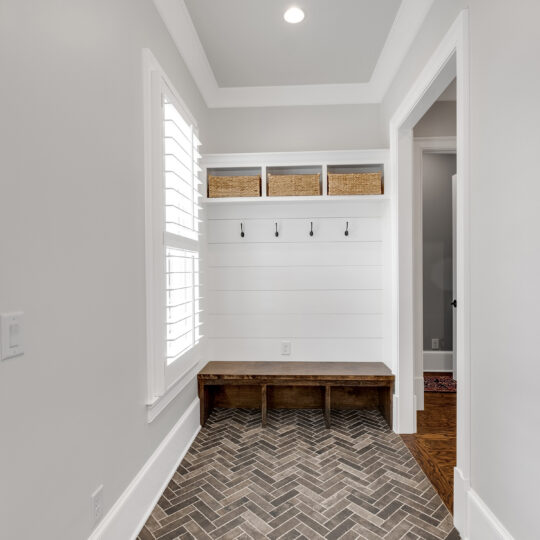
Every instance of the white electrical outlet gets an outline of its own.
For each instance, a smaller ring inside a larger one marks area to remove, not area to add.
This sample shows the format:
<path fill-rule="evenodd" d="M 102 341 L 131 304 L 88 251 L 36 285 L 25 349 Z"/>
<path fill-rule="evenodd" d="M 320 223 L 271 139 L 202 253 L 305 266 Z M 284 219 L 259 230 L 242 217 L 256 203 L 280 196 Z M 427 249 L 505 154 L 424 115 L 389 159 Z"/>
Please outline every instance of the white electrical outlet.
<path fill-rule="evenodd" d="M 103 485 L 100 485 L 94 492 L 91 496 L 91 514 L 92 522 L 94 526 L 98 524 L 103 517 L 104 508 L 103 505 Z"/>
<path fill-rule="evenodd" d="M 439 338 L 432 338 L 432 350 L 438 350 L 440 347 L 440 342 Z"/>
<path fill-rule="evenodd" d="M 283 341 L 282 343 L 281 341 L 281 355 L 291 355 L 291 342 L 287 341 Z"/>

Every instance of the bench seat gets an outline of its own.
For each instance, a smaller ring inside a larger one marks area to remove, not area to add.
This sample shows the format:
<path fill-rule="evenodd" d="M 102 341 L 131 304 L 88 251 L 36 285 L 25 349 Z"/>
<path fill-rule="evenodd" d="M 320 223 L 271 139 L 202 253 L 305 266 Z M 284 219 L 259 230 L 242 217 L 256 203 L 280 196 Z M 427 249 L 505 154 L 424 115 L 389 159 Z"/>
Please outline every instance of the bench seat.
<path fill-rule="evenodd" d="M 204 425 L 213 407 L 242 408 L 260 408 L 262 425 L 266 426 L 267 412 L 268 408 L 323 408 L 326 425 L 329 429 L 331 422 L 331 409 L 378 409 L 392 428 L 392 399 L 395 377 L 384 363 L 362 362 L 247 362 L 215 361 L 209 363 L 198 373 L 198 391 L 201 407 L 201 425 Z"/>

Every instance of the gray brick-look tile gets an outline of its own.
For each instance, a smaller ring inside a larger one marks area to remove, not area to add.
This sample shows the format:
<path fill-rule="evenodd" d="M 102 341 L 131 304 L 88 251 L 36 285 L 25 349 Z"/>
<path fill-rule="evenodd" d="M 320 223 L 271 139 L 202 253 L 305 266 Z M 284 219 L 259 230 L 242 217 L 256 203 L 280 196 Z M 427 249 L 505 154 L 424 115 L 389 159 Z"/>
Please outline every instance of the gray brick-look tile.
<path fill-rule="evenodd" d="M 320 410 L 269 410 L 267 428 L 260 428 L 260 411 L 239 409 L 215 409 L 193 444 L 139 535 L 137 540 L 215 539 L 246 540 L 250 539 L 309 540 L 328 539 L 459 540 L 459 534 L 452 527 L 451 517 L 431 485 L 399 437 L 391 432 L 378 411 L 332 411 L 332 429 L 326 429 Z"/>

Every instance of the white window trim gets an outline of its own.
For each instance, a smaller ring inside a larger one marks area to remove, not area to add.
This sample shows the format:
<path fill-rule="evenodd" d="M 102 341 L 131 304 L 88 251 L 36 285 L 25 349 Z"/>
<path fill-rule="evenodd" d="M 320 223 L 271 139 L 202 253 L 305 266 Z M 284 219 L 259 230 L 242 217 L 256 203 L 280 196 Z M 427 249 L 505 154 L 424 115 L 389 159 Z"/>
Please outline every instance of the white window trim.
<path fill-rule="evenodd" d="M 168 92 L 172 94 L 182 109 L 182 115 L 197 128 L 197 123 L 150 49 L 143 49 L 144 145 L 145 207 L 145 261 L 146 283 L 146 315 L 147 345 L 146 349 L 147 365 L 147 421 L 152 422 L 185 387 L 194 376 L 199 362 L 197 346 L 186 352 L 183 358 L 184 368 L 176 379 L 167 384 L 165 373 L 166 365 L 165 360 L 163 322 L 161 294 L 162 290 L 161 283 L 155 278 L 162 273 L 164 249 L 163 235 L 164 211 L 163 195 L 157 192 L 155 178 L 162 173 L 162 149 L 161 142 L 157 148 L 155 141 L 161 141 L 160 123 L 162 118 L 161 103 L 161 88 L 164 83 Z M 186 239 L 186 243 L 191 243 L 199 252 L 200 246 L 198 242 Z"/>

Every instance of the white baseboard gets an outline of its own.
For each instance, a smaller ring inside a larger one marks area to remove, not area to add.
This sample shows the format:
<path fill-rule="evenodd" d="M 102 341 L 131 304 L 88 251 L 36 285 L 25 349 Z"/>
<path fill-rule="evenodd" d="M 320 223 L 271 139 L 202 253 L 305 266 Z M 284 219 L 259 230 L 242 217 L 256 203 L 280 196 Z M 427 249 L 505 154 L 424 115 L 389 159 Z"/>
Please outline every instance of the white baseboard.
<path fill-rule="evenodd" d="M 393 395 L 392 403 L 393 411 L 392 410 L 393 416 L 392 415 L 393 421 L 393 423 L 392 430 L 397 433 L 399 433 L 398 427 L 399 429 L 398 414 L 399 408 L 398 404 L 399 396 L 396 394 Z"/>
<path fill-rule="evenodd" d="M 424 380 L 423 376 L 419 377 L 415 377 L 414 382 L 414 388 L 416 403 L 416 410 L 424 410 Z"/>
<path fill-rule="evenodd" d="M 514 540 L 513 536 L 511 535 L 489 508 L 476 492 L 470 488 L 468 498 L 469 528 L 470 540 Z"/>
<path fill-rule="evenodd" d="M 398 394 L 393 394 L 393 424 L 392 428 L 395 433 L 402 434 L 416 433 L 416 396 L 413 395 L 412 412 L 411 416 L 408 416 L 408 411 L 400 411 L 400 399 Z"/>
<path fill-rule="evenodd" d="M 430 371 L 453 372 L 453 351 L 423 351 L 423 371 Z"/>
<path fill-rule="evenodd" d="M 469 486 L 469 482 L 465 479 L 458 468 L 454 468 L 454 523 L 459 532 L 463 540 L 514 540 L 514 538 L 503 525 L 478 494 Z"/>
<path fill-rule="evenodd" d="M 413 394 L 413 433 L 416 433 L 417 431 L 417 416 L 416 412 L 418 409 L 417 400 L 417 396 Z"/>
<path fill-rule="evenodd" d="M 177 468 L 200 430 L 199 399 L 196 398 L 161 443 L 100 523 L 91 535 L 88 540 L 132 540 L 136 538 Z"/>
<path fill-rule="evenodd" d="M 399 394 L 394 394 L 392 400 L 393 422 L 392 429 L 397 433 L 416 433 L 416 409 L 413 408 L 416 407 L 416 396 L 413 396 L 413 403 L 412 403 L 414 414 L 407 418 L 408 417 L 403 418 L 402 411 L 400 413 L 400 407 Z"/>
<path fill-rule="evenodd" d="M 460 469 L 454 466 L 454 525 L 459 532 L 462 538 L 466 538 L 468 533 L 468 506 L 467 499 L 470 486 L 468 479 L 465 479 Z"/>

